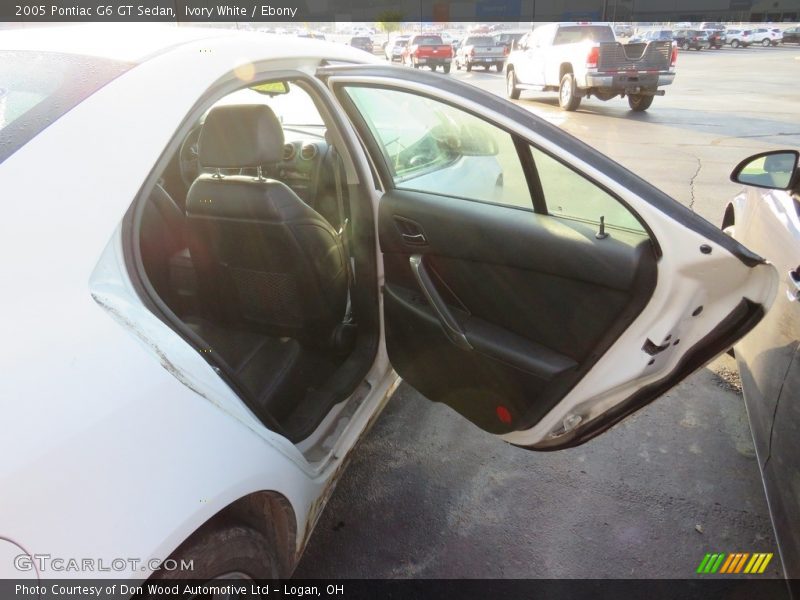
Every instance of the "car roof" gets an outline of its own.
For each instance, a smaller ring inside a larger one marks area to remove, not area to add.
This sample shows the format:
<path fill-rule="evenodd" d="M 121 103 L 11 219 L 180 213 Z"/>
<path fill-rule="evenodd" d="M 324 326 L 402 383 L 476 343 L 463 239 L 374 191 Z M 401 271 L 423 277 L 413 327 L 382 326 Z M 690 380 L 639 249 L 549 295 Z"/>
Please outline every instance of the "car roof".
<path fill-rule="evenodd" d="M 217 38 L 232 34 L 229 30 L 213 28 L 185 27 L 163 24 L 143 25 L 139 23 L 131 24 L 111 23 L 113 24 L 86 24 L 51 27 L 22 28 L 13 30 L 4 30 L 0 40 L 0 50 L 20 50 L 74 54 L 119 60 L 127 62 L 143 62 L 147 57 L 157 54 L 177 45 L 205 39 Z M 269 35 L 261 33 L 265 37 Z"/>
<path fill-rule="evenodd" d="M 0 37 L 0 50 L 32 51 L 71 54 L 102 58 L 132 63 L 142 63 L 150 58 L 179 48 L 209 41 L 221 44 L 240 46 L 245 53 L 249 51 L 264 56 L 270 55 L 273 48 L 275 58 L 290 57 L 296 54 L 307 55 L 311 54 L 337 60 L 366 62 L 362 53 L 347 45 L 317 39 L 214 27 L 184 27 L 171 24 L 111 23 L 66 26 L 25 28 L 4 31 Z"/>

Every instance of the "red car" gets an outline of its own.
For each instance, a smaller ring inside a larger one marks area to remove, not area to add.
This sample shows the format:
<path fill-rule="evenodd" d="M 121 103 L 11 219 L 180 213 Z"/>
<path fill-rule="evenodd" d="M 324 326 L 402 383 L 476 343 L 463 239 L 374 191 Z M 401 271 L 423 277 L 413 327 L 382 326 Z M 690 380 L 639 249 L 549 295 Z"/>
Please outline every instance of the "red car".
<path fill-rule="evenodd" d="M 453 55 L 452 46 L 443 42 L 442 38 L 438 35 L 423 34 L 414 36 L 406 47 L 403 52 L 403 63 L 414 68 L 419 68 L 423 66 L 428 66 L 431 70 L 435 70 L 441 66 L 445 74 L 450 72 Z"/>

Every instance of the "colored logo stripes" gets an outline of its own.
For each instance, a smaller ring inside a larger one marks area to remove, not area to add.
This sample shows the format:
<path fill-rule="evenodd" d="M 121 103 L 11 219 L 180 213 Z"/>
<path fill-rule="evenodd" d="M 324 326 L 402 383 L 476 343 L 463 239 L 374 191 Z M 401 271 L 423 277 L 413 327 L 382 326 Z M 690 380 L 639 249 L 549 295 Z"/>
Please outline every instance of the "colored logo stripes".
<path fill-rule="evenodd" d="M 773 556 L 773 553 L 706 553 L 696 571 L 699 574 L 759 574 L 764 573 Z"/>

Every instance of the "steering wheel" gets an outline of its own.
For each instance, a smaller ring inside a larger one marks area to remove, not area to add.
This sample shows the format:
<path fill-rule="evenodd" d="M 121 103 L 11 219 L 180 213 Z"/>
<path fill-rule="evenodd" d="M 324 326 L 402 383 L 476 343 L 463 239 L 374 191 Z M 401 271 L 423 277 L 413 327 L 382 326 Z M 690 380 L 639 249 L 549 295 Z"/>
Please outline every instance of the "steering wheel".
<path fill-rule="evenodd" d="M 179 168 L 181 177 L 185 186 L 188 189 L 201 172 L 201 166 L 199 160 L 199 148 L 198 143 L 202 126 L 198 125 L 191 130 L 184 140 L 180 148 L 179 155 Z"/>

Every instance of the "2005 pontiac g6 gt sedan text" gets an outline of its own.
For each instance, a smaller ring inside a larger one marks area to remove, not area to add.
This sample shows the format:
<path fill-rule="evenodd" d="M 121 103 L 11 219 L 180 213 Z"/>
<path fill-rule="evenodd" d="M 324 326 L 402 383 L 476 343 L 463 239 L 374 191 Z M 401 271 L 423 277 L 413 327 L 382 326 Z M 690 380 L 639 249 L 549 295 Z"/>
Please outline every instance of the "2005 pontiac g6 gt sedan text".
<path fill-rule="evenodd" d="M 431 401 L 444 403 L 481 429 L 525 449 L 556 450 L 584 443 L 647 404 L 738 340 L 760 320 L 777 291 L 777 274 L 763 259 L 637 176 L 560 130 L 503 99 L 437 74 L 390 66 L 357 50 L 321 41 L 209 30 L 104 28 L 11 32 L 0 37 L 0 181 L 3 359 L 0 453 L 0 575 L 19 578 L 12 559 L 21 553 L 109 560 L 114 557 L 165 558 L 193 568 L 96 573 L 101 577 L 288 577 L 353 448 L 379 413 L 401 377 Z"/>

